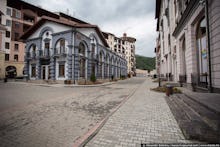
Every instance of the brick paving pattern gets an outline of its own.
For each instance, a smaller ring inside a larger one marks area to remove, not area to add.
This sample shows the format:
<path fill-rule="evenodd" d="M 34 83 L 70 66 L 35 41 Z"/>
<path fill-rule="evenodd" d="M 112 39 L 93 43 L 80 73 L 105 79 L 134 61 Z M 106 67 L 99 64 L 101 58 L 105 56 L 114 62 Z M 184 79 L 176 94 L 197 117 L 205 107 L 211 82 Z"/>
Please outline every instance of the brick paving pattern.
<path fill-rule="evenodd" d="M 158 86 L 156 83 L 152 83 L 150 79 L 147 79 L 127 102 L 112 115 L 107 122 L 103 127 L 93 139 L 87 143 L 86 147 L 128 147 L 141 146 L 141 143 L 188 143 L 191 142 L 185 139 L 177 123 L 166 102 L 164 97 L 165 95 L 161 93 L 157 93 L 150 90 L 150 88 Z"/>
<path fill-rule="evenodd" d="M 3 147 L 19 146 L 24 147 L 39 147 L 43 146 L 60 147 L 71 147 L 76 139 L 84 134 L 108 114 L 125 98 L 139 85 L 143 82 L 143 79 L 134 79 L 136 78 L 117 82 L 118 83 L 106 86 L 96 87 L 55 87 L 47 85 L 42 85 L 42 86 L 26 83 L 0 83 L 0 146 Z"/>

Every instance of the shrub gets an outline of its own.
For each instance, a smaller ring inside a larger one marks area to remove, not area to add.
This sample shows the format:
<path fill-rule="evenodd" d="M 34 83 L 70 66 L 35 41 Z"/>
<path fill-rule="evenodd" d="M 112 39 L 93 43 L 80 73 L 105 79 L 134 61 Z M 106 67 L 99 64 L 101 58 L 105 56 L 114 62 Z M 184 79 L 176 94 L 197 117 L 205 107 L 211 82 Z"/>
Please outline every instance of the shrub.
<path fill-rule="evenodd" d="M 90 81 L 95 82 L 96 82 L 96 78 L 95 74 L 92 74 L 90 77 Z"/>

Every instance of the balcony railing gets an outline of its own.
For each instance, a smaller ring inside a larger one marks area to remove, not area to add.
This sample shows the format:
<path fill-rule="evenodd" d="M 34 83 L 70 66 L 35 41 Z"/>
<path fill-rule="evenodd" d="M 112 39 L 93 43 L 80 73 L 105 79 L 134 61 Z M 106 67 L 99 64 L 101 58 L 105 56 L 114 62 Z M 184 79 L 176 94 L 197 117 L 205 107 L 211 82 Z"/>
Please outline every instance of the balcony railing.
<path fill-rule="evenodd" d="M 36 52 L 28 52 L 26 55 L 27 59 L 36 59 Z"/>
<path fill-rule="evenodd" d="M 50 50 L 46 48 L 43 50 L 39 50 L 39 56 L 42 58 L 46 58 L 50 57 Z"/>
<path fill-rule="evenodd" d="M 63 55 L 67 54 L 67 48 L 61 47 L 57 48 L 56 47 L 54 53 L 57 57 L 57 55 Z"/>

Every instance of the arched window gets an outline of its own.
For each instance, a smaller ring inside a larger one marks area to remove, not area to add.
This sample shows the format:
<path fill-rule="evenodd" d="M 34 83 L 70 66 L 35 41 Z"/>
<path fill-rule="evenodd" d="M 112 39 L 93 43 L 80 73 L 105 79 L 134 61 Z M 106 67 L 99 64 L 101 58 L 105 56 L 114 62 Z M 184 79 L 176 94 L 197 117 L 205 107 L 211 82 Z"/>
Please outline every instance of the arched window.
<path fill-rule="evenodd" d="M 207 81 L 208 64 L 208 60 L 207 57 L 208 59 L 207 55 L 208 56 L 207 52 L 206 35 L 206 23 L 205 18 L 202 18 L 200 22 L 199 21 L 197 30 L 196 34 L 197 46 L 198 52 L 197 50 L 198 56 L 198 61 L 199 69 L 198 71 L 200 75 L 199 78 L 200 76 L 200 82 L 204 82 Z"/>
<path fill-rule="evenodd" d="M 206 25 L 205 18 L 203 18 L 200 22 L 198 26 L 197 33 L 197 45 L 199 53 L 199 57 L 200 67 L 199 65 L 200 69 L 200 73 L 204 73 L 207 72 L 207 53 L 206 38 Z"/>
<path fill-rule="evenodd" d="M 65 53 L 65 40 L 64 39 L 60 39 L 59 44 L 60 42 L 60 51 L 61 55 L 63 53 Z"/>
<path fill-rule="evenodd" d="M 84 44 L 82 43 L 80 43 L 79 46 L 79 62 L 80 66 L 78 67 L 80 67 L 79 71 L 79 75 L 81 78 L 85 78 L 85 72 L 86 60 L 85 56 L 86 58 L 85 51 L 86 49 Z"/>
<path fill-rule="evenodd" d="M 36 56 L 36 45 L 34 43 L 32 46 L 31 44 L 30 52 L 30 56 L 33 58 L 37 57 Z"/>

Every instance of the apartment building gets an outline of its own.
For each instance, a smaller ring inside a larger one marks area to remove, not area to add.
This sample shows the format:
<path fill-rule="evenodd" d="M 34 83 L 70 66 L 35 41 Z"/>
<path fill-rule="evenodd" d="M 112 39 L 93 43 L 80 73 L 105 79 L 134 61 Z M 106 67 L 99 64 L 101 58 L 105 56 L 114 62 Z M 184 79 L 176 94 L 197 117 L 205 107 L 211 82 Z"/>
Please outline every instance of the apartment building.
<path fill-rule="evenodd" d="M 3 49 L 2 43 L 3 41 L 3 37 L 5 34 L 6 29 L 5 26 L 0 23 L 0 74 L 0 79 L 3 79 L 5 76 L 5 68 L 4 64 L 5 60 L 5 53 Z M 0 22 L 1 22 L 2 17 L 4 14 L 4 13 L 0 11 Z"/>
<path fill-rule="evenodd" d="M 220 92 L 220 43 L 219 45 L 220 37 L 220 17 L 219 13 L 220 1 L 218 0 L 181 0 L 183 1 L 175 0 L 156 0 L 156 12 L 157 26 L 158 36 L 156 40 L 156 49 L 155 49 L 157 60 L 157 71 L 160 76 L 173 81 L 182 83 L 186 86 L 194 89 L 208 91 Z"/>
<path fill-rule="evenodd" d="M 44 15 L 55 18 L 59 18 L 59 15 L 50 12 L 22 1 L 18 0 L 14 1 L 15 0 L 0 0 L 0 6 L 1 4 L 0 10 L 4 15 L 1 16 L 1 24 L 5 26 L 6 30 L 3 36 L 2 35 L 1 47 L 5 57 L 4 60 L 4 67 L 1 67 L 1 69 L 5 68 L 5 74 L 4 76 L 10 77 L 21 76 L 23 75 L 24 61 L 24 53 L 25 43 L 19 41 L 19 37 L 33 25 Z"/>
<path fill-rule="evenodd" d="M 134 76 L 136 72 L 136 66 L 135 49 L 135 45 L 136 39 L 132 37 L 128 37 L 126 33 L 123 34 L 123 37 L 118 37 L 111 33 L 103 32 L 103 36 L 104 35 L 107 42 L 111 50 L 115 52 L 122 57 L 126 59 L 127 63 L 127 73 L 131 75 L 132 76 Z"/>

